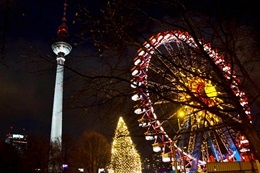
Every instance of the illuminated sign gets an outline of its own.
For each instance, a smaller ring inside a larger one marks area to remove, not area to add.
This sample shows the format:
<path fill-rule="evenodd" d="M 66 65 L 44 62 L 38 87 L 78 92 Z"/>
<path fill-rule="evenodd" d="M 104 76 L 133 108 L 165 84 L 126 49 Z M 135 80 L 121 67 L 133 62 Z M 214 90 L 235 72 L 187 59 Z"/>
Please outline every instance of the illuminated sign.
<path fill-rule="evenodd" d="M 13 133 L 12 138 L 18 138 L 23 139 L 24 137 L 24 135 L 18 134 L 14 134 Z"/>

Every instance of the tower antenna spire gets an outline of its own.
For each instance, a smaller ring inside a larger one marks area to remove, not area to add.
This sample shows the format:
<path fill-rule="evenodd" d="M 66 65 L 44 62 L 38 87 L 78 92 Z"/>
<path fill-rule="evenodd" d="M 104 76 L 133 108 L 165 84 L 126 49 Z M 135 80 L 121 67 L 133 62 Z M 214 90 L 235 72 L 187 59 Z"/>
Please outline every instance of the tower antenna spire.
<path fill-rule="evenodd" d="M 58 34 L 58 39 L 59 41 L 63 41 L 66 42 L 69 35 L 68 30 L 68 28 L 66 24 L 67 18 L 66 20 L 66 15 L 67 5 L 68 7 L 67 2 L 67 0 L 65 0 L 64 4 L 63 5 L 64 9 L 63 7 L 63 11 L 62 24 L 58 27 L 57 36 Z"/>
<path fill-rule="evenodd" d="M 66 23 L 66 19 L 67 21 L 66 16 L 67 4 L 67 0 L 65 0 L 64 4 L 63 7 L 64 5 L 63 14 L 62 23 Z"/>

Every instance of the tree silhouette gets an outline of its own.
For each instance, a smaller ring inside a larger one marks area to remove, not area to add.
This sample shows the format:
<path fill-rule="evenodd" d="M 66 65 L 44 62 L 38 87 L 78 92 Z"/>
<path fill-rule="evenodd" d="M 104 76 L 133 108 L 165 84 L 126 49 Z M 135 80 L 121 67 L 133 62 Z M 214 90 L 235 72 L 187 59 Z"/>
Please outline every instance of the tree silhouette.
<path fill-rule="evenodd" d="M 50 146 L 49 138 L 42 136 L 32 136 L 28 138 L 28 148 L 26 152 L 24 153 L 22 157 L 23 169 L 24 172 L 34 172 L 37 170 L 42 171 L 40 172 L 46 173 L 48 172 L 48 168 L 49 150 L 49 144 Z"/>
<path fill-rule="evenodd" d="M 71 164 L 73 165 L 69 165 L 75 168 L 83 168 L 85 172 L 89 173 L 96 172 L 100 168 L 104 168 L 109 164 L 110 156 L 110 145 L 108 141 L 104 136 L 97 132 L 93 131 L 84 131 L 83 133 L 77 142 L 73 152 Z"/>

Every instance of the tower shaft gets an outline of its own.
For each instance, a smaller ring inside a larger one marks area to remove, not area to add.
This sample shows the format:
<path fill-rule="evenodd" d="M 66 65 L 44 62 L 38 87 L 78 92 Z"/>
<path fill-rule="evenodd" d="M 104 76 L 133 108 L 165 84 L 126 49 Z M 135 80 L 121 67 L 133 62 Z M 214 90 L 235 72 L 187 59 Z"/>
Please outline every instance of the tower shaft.
<path fill-rule="evenodd" d="M 60 158 L 62 154 L 62 130 L 63 108 L 63 86 L 64 68 L 65 56 L 69 54 L 72 48 L 70 44 L 67 43 L 62 41 L 59 41 L 52 44 L 52 48 L 53 52 L 57 55 L 56 62 L 57 60 L 57 67 L 55 85 L 54 95 L 53 108 L 52 120 L 51 129 L 51 136 L 50 140 L 52 149 L 51 148 L 50 156 L 49 161 L 50 159 L 50 163 L 48 168 L 50 172 L 62 172 L 60 163 L 56 163 Z"/>
<path fill-rule="evenodd" d="M 57 67 L 55 85 L 54 97 L 53 106 L 52 120 L 51 131 L 51 142 L 53 142 L 57 141 L 61 143 L 62 137 L 62 127 L 63 101 L 63 86 L 64 68 L 64 64 L 65 60 L 63 55 L 58 55 L 57 58 Z"/>
<path fill-rule="evenodd" d="M 63 109 L 63 86 L 64 68 L 65 56 L 69 54 L 72 48 L 70 44 L 67 43 L 62 41 L 57 41 L 59 42 L 55 42 L 52 46 L 53 53 L 54 52 L 57 56 L 56 61 L 57 59 L 57 67 L 55 85 L 54 97 L 53 106 L 52 122 L 51 127 L 51 139 L 50 139 L 52 143 L 57 142 L 59 143 L 56 143 L 62 145 L 62 129 Z"/>

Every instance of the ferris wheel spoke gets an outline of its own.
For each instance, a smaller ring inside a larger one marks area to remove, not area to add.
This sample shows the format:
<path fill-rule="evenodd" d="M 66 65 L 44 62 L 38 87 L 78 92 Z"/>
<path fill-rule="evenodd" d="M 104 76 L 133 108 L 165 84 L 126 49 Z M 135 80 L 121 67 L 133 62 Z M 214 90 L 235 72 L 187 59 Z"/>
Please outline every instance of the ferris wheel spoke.
<path fill-rule="evenodd" d="M 227 128 L 224 127 L 224 128 L 217 129 L 216 131 L 219 136 L 220 136 L 220 141 L 221 139 L 222 143 L 224 146 L 228 154 L 228 155 L 236 157 L 235 158 L 235 160 L 240 161 L 241 161 L 240 155 L 237 153 L 239 153 L 233 141 L 234 141 L 231 137 L 228 131 L 227 132 Z"/>
<path fill-rule="evenodd" d="M 208 149 L 209 147 L 207 140 L 206 134 L 204 132 L 203 137 L 203 141 L 201 146 L 201 150 L 202 156 L 201 155 L 202 161 L 208 162 L 206 161 L 208 161 L 210 157 L 208 156 L 210 156 L 209 153 Z"/>

